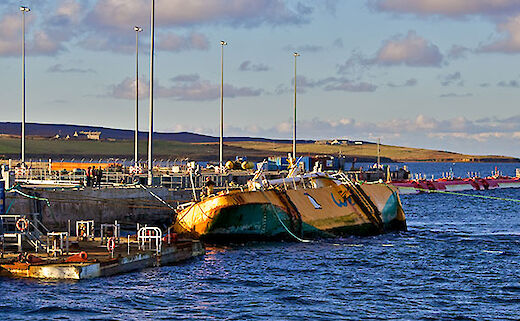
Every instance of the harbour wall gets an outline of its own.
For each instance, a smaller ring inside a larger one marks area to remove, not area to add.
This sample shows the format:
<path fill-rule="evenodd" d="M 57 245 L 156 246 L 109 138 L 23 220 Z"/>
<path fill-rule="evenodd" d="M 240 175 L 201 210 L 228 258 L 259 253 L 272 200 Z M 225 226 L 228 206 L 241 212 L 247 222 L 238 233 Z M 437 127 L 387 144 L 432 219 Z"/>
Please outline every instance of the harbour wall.
<path fill-rule="evenodd" d="M 9 214 L 18 214 L 39 213 L 43 224 L 52 230 L 66 230 L 69 219 L 73 231 L 75 222 L 79 220 L 93 220 L 97 223 L 112 223 L 116 220 L 124 226 L 135 227 L 136 223 L 158 226 L 166 226 L 171 223 L 175 215 L 174 211 L 154 197 L 150 192 L 155 194 L 174 208 L 180 203 L 191 201 L 193 194 L 192 190 L 177 190 L 158 187 L 145 190 L 141 188 L 102 188 L 98 189 L 90 188 L 77 189 L 73 190 L 67 189 L 53 189 L 25 188 L 21 190 L 26 196 L 11 192 L 6 194 L 6 208 L 9 208 Z M 49 205 L 44 199 L 48 199 Z"/>

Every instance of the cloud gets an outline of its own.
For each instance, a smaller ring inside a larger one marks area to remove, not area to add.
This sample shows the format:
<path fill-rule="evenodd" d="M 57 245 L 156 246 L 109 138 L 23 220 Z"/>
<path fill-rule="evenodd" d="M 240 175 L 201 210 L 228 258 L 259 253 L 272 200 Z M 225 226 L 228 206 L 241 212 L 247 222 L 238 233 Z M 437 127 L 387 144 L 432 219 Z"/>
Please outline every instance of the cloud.
<path fill-rule="evenodd" d="M 405 37 L 397 36 L 386 41 L 381 49 L 378 51 L 374 62 L 380 65 L 386 65 L 390 66 L 395 65 L 404 65 L 418 67 L 429 67 L 433 66 L 438 67 L 442 64 L 443 56 L 436 45 L 430 43 L 425 39 L 417 35 L 415 31 L 409 31 Z"/>
<path fill-rule="evenodd" d="M 377 85 L 365 82 L 354 82 L 350 80 L 345 79 L 341 80 L 336 80 L 332 83 L 326 85 L 323 89 L 326 91 L 337 91 L 358 92 L 373 92 L 377 90 Z"/>
<path fill-rule="evenodd" d="M 473 140 L 481 141 L 487 137 L 493 137 L 511 135 L 516 134 L 520 139 L 520 116 L 505 118 L 493 118 L 470 120 L 464 117 L 457 117 L 441 120 L 421 114 L 413 118 L 397 118 L 375 122 L 367 121 L 361 121 L 351 118 L 340 118 L 332 120 L 324 120 L 316 118 L 308 120 L 299 120 L 298 125 L 299 131 L 305 133 L 306 137 L 324 138 L 343 137 L 394 137 L 424 135 L 428 137 L 456 137 Z M 283 136 L 292 132 L 292 123 L 288 121 L 283 121 L 268 128 L 257 127 L 255 131 L 270 137 Z M 246 128 L 243 133 L 248 133 Z"/>
<path fill-rule="evenodd" d="M 192 32 L 191 34 L 184 36 L 180 36 L 176 34 L 172 33 L 163 33 L 158 35 L 158 43 L 157 47 L 159 50 L 176 52 L 193 49 L 196 50 L 209 50 L 209 42 L 206 36 L 200 33 Z"/>
<path fill-rule="evenodd" d="M 520 52 L 520 15 L 517 16 L 510 18 L 504 23 L 498 24 L 497 29 L 502 35 L 501 39 L 496 40 L 488 44 L 482 44 L 476 51 L 483 52 L 498 52 L 511 54 Z"/>
<path fill-rule="evenodd" d="M 373 92 L 377 90 L 378 86 L 374 84 L 366 82 L 360 82 L 343 77 L 329 77 L 316 80 L 312 80 L 304 76 L 297 76 L 297 91 L 300 93 L 306 93 L 308 89 L 320 88 L 326 91 L 335 91 L 358 92 Z M 283 94 L 294 91 L 294 87 L 289 88 L 283 85 L 279 85 L 275 90 L 275 94 Z M 291 81 L 292 85 L 294 86 L 294 77 Z"/>
<path fill-rule="evenodd" d="M 253 72 L 268 71 L 270 67 L 262 63 L 254 64 L 251 61 L 247 60 L 243 62 L 242 62 L 239 67 L 238 70 L 243 71 L 255 71 Z"/>
<path fill-rule="evenodd" d="M 35 31 L 31 34 L 29 34 L 30 27 L 33 23 L 34 19 L 33 17 L 26 17 L 26 56 L 37 56 L 54 55 L 65 50 L 63 43 L 64 39 L 58 35 L 51 37 L 48 31 L 44 30 Z M 4 15 L 0 20 L 0 56 L 16 56 L 21 54 L 21 28 L 20 17 L 15 15 Z"/>
<path fill-rule="evenodd" d="M 520 12 L 520 3 L 516 0 L 369 0 L 368 2 L 370 7 L 378 11 L 406 14 L 427 15 L 435 15 L 446 16 L 454 18 L 472 15 L 493 16 L 502 15 L 506 15 L 512 12 Z"/>
<path fill-rule="evenodd" d="M 194 82 L 199 80 L 200 78 L 201 77 L 197 74 L 186 74 L 182 75 L 179 75 L 172 78 L 170 80 L 174 82 Z"/>
<path fill-rule="evenodd" d="M 354 50 L 345 63 L 337 66 L 337 70 L 339 74 L 352 74 L 360 77 L 373 66 L 396 66 L 403 65 L 413 67 L 441 67 L 444 57 L 437 46 L 429 42 L 424 38 L 417 35 L 415 31 L 409 31 L 406 36 L 398 35 L 384 41 L 380 49 L 371 57 L 367 57 L 363 54 Z"/>
<path fill-rule="evenodd" d="M 65 68 L 60 64 L 56 64 L 51 66 L 47 69 L 47 72 L 56 73 L 95 73 L 95 70 L 94 70 L 90 68 L 86 69 L 71 67 L 73 68 Z"/>
<path fill-rule="evenodd" d="M 42 2 L 39 6 L 40 11 L 31 11 L 25 14 L 26 50 L 26 55 L 31 56 L 54 56 L 67 50 L 66 44 L 76 36 L 81 28 L 80 23 L 82 19 L 83 8 L 78 1 L 72 0 L 62 0 L 54 2 Z M 17 6 L 13 5 L 10 10 L 6 10 L 7 13 L 0 17 L 0 56 L 13 56 L 20 55 L 21 51 L 21 27 L 20 14 L 18 10 L 13 12 L 12 8 Z"/>
<path fill-rule="evenodd" d="M 441 85 L 446 87 L 447 86 L 455 85 L 460 86 L 464 86 L 464 81 L 462 78 L 461 73 L 457 71 L 451 74 L 444 75 L 439 77 L 441 80 Z"/>
<path fill-rule="evenodd" d="M 288 51 L 302 53 L 315 53 L 333 49 L 341 49 L 344 47 L 343 40 L 340 38 L 336 38 L 330 45 L 326 45 L 306 44 L 297 46 L 289 45 L 283 47 L 283 50 Z"/>
<path fill-rule="evenodd" d="M 456 93 L 445 93 L 447 94 L 442 94 L 438 97 L 443 98 L 458 98 L 471 97 L 474 95 L 471 93 L 458 94 Z"/>
<path fill-rule="evenodd" d="M 447 58 L 451 60 L 462 59 L 466 58 L 468 53 L 472 52 L 472 50 L 466 47 L 458 45 L 452 45 L 452 46 L 446 55 Z"/>
<path fill-rule="evenodd" d="M 518 81 L 516 80 L 511 80 L 509 81 L 499 81 L 501 82 L 497 83 L 497 86 L 501 87 L 518 88 L 520 87 L 520 85 Z"/>
<path fill-rule="evenodd" d="M 165 27 L 190 26 L 204 24 L 224 24 L 245 27 L 256 27 L 264 24 L 276 26 L 281 25 L 308 23 L 308 16 L 312 13 L 312 9 L 299 3 L 295 7 L 291 7 L 283 0 L 243 0 L 239 1 L 217 0 L 169 0 L 167 1 L 157 1 L 156 6 L 156 20 L 159 25 Z M 88 18 L 89 23 L 111 29 L 123 29 L 136 24 L 144 24 L 149 18 L 149 0 L 136 0 L 132 1 L 120 0 L 98 0 Z"/>
<path fill-rule="evenodd" d="M 387 86 L 390 87 L 394 88 L 401 87 L 412 87 L 417 85 L 418 84 L 418 80 L 414 78 L 413 78 L 406 80 L 404 83 L 400 84 L 396 84 L 391 82 L 387 83 Z"/>
<path fill-rule="evenodd" d="M 171 79 L 176 79 L 173 86 L 168 87 L 162 86 L 158 83 L 154 84 L 155 90 L 154 97 L 161 98 L 172 98 L 176 100 L 193 101 L 201 101 L 218 99 L 220 96 L 220 84 L 214 84 L 206 80 L 201 80 L 197 77 L 190 77 L 194 75 L 181 75 Z M 125 78 L 122 82 L 108 87 L 108 92 L 106 96 L 123 99 L 135 99 L 135 79 L 131 78 Z M 228 84 L 224 84 L 224 96 L 228 98 L 256 96 L 262 94 L 263 90 L 249 87 L 238 87 Z M 139 78 L 139 95 L 142 99 L 149 96 L 149 81 Z"/>

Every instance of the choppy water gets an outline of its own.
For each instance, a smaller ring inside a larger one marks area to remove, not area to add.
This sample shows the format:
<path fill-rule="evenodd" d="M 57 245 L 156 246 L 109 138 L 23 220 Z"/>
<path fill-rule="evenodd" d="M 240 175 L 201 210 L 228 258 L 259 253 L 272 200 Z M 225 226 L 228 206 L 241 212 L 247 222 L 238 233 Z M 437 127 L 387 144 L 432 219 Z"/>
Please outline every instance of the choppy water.
<path fill-rule="evenodd" d="M 74 283 L 0 279 L 0 319 L 11 320 L 61 319 L 88 320 L 196 319 L 211 320 L 419 320 L 520 320 L 520 203 L 433 194 L 402 197 L 409 225 L 409 232 L 362 238 L 355 237 L 315 242 L 311 244 L 291 243 L 270 243 L 239 245 L 223 248 L 210 248 L 206 256 L 181 265 L 151 269 L 129 274 Z M 474 192 L 487 195 L 520 199 L 520 189 Z"/>

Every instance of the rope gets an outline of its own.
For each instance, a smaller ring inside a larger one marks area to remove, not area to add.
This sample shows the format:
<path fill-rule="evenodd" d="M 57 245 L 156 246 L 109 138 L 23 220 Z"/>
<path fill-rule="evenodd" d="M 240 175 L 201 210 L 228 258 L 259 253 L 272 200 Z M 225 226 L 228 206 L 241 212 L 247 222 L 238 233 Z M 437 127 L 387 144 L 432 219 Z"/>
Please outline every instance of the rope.
<path fill-rule="evenodd" d="M 176 212 L 176 211 L 173 207 L 163 200 L 158 196 L 141 184 L 139 185 L 145 190 L 149 192 L 150 194 L 173 211 Z"/>
<path fill-rule="evenodd" d="M 6 211 L 5 210 L 5 214 L 9 214 L 8 213 L 14 203 L 15 200 L 12 200 L 9 205 Z"/>
<path fill-rule="evenodd" d="M 23 196 L 31 199 L 35 199 L 41 201 L 45 201 L 48 207 L 49 206 L 50 208 L 50 203 L 48 199 L 46 198 L 42 198 L 26 194 L 19 190 L 13 188 L 12 191 L 19 194 Z"/>
<path fill-rule="evenodd" d="M 271 206 L 274 213 L 280 223 L 287 232 L 293 237 L 297 240 L 303 243 L 308 243 L 313 242 L 310 240 L 306 240 L 299 237 L 290 231 L 288 227 L 284 224 L 277 212 L 273 204 L 269 200 L 265 194 L 263 190 L 259 190 L 261 191 L 263 195 Z"/>
<path fill-rule="evenodd" d="M 504 201 L 519 202 L 520 204 L 520 199 L 516 199 L 497 197 L 482 195 L 471 194 L 452 192 L 446 191 L 432 190 L 413 187 L 402 187 L 400 186 L 397 188 L 402 189 L 413 189 L 424 192 L 431 193 L 449 194 L 453 195 L 471 197 L 487 199 L 500 200 Z"/>

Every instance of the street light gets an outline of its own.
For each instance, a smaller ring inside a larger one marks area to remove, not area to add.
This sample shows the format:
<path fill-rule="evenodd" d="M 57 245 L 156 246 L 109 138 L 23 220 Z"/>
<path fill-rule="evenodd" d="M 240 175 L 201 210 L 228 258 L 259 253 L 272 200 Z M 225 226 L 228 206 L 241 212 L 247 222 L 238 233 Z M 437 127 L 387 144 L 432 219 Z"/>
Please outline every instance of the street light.
<path fill-rule="evenodd" d="M 152 147 L 153 125 L 153 92 L 154 62 L 154 19 L 155 1 L 151 0 L 151 27 L 150 34 L 151 32 L 150 51 L 150 89 L 149 119 L 149 125 L 148 148 L 148 185 L 151 186 L 153 181 L 153 170 Z"/>
<path fill-rule="evenodd" d="M 21 5 L 20 10 L 22 13 L 22 113 L 21 136 L 21 160 L 22 164 L 25 164 L 25 78 L 26 80 L 25 71 L 25 13 L 31 10 L 27 7 Z"/>
<path fill-rule="evenodd" d="M 220 113 L 220 130 L 219 151 L 219 169 L 222 174 L 223 170 L 223 134 L 224 128 L 223 107 L 223 89 L 224 85 L 223 78 L 223 56 L 224 52 L 223 49 L 227 44 L 228 43 L 224 41 L 220 41 L 221 47 L 221 88 L 220 92 L 221 96 Z"/>
<path fill-rule="evenodd" d="M 136 66 L 135 89 L 135 130 L 134 161 L 134 166 L 137 167 L 138 165 L 138 103 L 139 98 L 138 91 L 138 34 L 144 30 L 140 27 L 136 26 L 134 26 L 134 30 L 136 33 Z"/>
<path fill-rule="evenodd" d="M 295 59 L 294 60 L 294 105 L 293 126 L 293 145 L 292 156 L 293 160 L 296 160 L 296 110 L 297 86 L 297 82 L 296 63 L 297 57 L 301 55 L 300 54 L 296 52 L 293 53 Z"/>

